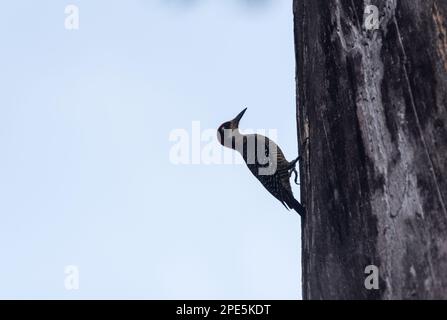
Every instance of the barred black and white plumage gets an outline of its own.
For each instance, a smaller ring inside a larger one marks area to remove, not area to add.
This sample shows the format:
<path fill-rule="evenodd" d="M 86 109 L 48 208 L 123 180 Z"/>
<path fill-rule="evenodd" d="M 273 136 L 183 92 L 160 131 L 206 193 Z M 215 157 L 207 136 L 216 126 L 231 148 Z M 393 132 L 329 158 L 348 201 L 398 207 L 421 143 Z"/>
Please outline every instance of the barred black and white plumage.
<path fill-rule="evenodd" d="M 238 127 L 239 122 L 246 110 L 245 108 L 236 118 L 221 125 L 218 130 L 218 140 L 224 146 L 240 152 L 249 169 L 253 174 L 273 196 L 279 200 L 287 209 L 293 209 L 303 217 L 305 213 L 305 208 L 294 198 L 290 183 L 290 177 L 292 172 L 296 173 L 295 166 L 300 157 L 291 162 L 287 161 L 282 151 L 277 144 L 270 139 L 260 134 L 241 134 Z"/>

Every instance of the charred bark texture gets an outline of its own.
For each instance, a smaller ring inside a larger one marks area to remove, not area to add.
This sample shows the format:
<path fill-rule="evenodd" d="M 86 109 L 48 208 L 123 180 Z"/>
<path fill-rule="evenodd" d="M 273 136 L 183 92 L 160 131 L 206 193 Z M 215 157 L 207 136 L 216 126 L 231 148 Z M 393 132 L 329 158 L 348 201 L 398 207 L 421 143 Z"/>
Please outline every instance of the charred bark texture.
<path fill-rule="evenodd" d="M 447 25 L 447 0 L 294 0 L 296 61 L 298 138 L 299 142 L 308 136 L 310 140 L 301 169 L 301 198 L 308 211 L 302 225 L 303 299 L 422 299 L 447 298 Z M 370 4 L 377 6 L 380 13 L 379 30 L 366 30 L 364 23 L 365 6 Z M 366 268 L 369 264 L 379 267 L 379 290 L 367 290 L 364 285 Z"/>

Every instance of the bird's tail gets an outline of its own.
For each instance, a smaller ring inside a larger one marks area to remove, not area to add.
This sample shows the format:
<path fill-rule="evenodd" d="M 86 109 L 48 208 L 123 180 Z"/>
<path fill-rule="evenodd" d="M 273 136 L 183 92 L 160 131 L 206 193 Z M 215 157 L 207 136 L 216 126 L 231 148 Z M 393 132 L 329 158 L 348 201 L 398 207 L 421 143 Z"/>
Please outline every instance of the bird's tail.
<path fill-rule="evenodd" d="M 287 196 L 286 203 L 289 207 L 290 208 L 295 210 L 300 216 L 304 217 L 306 213 L 306 210 L 304 206 L 295 199 L 293 195 L 290 194 Z"/>

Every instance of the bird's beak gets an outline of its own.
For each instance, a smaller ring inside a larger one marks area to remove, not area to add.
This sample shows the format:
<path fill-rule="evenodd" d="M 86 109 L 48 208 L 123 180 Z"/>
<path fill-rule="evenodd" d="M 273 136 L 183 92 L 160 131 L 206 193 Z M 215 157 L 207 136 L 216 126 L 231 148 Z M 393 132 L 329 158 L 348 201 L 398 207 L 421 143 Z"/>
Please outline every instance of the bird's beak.
<path fill-rule="evenodd" d="M 240 121 L 247 109 L 246 107 L 245 109 L 240 112 L 232 121 L 232 122 L 236 124 L 236 127 L 238 127 Z"/>

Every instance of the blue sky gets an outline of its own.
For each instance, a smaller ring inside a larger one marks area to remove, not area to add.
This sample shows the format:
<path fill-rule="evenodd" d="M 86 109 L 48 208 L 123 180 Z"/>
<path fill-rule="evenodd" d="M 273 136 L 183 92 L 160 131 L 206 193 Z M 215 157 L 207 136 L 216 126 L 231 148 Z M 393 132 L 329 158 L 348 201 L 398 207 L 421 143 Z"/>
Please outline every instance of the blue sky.
<path fill-rule="evenodd" d="M 289 160 L 297 156 L 292 8 L 291 0 L 265 1 L 254 7 L 248 1 L 190 1 L 186 5 L 174 0 L 85 1 L 19 1 L 3 2 L 0 14 L 0 88 L 0 216 L 0 253 L 0 298 L 31 298 L 244 299 L 295 299 L 301 297 L 299 215 L 288 211 L 264 189 L 244 165 L 174 165 L 168 155 L 174 143 L 168 139 L 174 129 L 191 131 L 192 121 L 199 121 L 202 129 L 212 129 L 233 117 L 244 107 L 249 107 L 241 123 L 242 128 L 277 129 L 279 143 Z M 64 28 L 64 9 L 67 4 L 76 4 L 80 11 L 80 30 L 69 31 Z M 64 267 L 75 264 L 79 269 L 79 289 L 70 291 L 64 288 Z"/>

